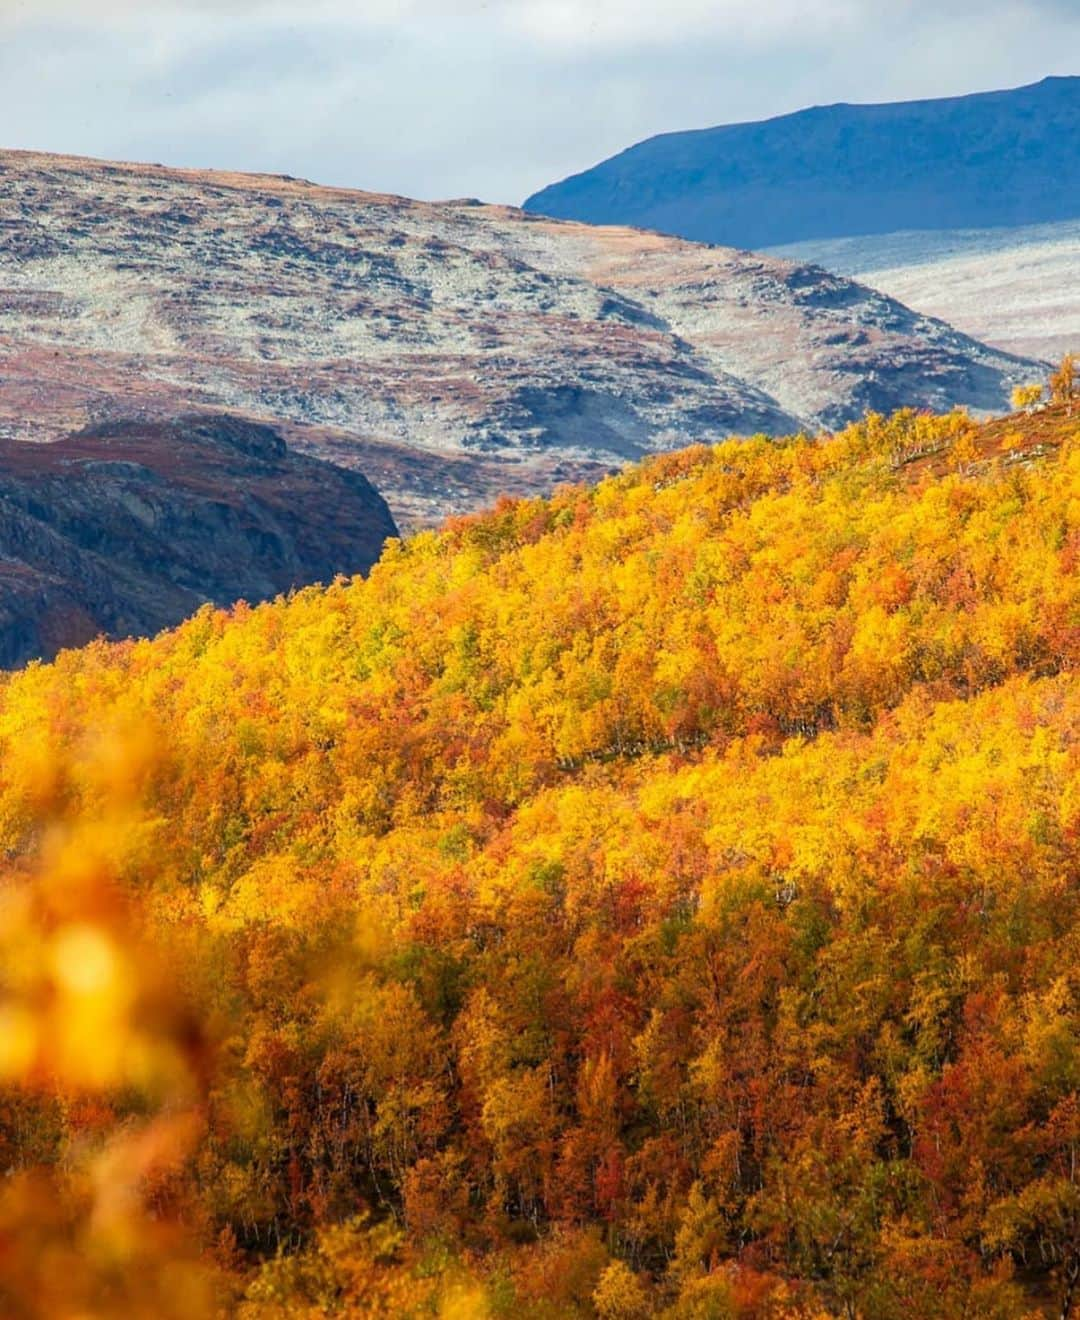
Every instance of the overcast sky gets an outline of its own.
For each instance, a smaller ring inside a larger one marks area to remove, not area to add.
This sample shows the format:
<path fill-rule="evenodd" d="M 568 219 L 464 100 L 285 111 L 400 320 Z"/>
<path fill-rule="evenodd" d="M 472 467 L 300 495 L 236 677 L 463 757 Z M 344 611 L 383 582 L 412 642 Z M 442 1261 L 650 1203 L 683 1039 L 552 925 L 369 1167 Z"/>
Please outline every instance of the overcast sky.
<path fill-rule="evenodd" d="M 766 117 L 814 104 L 946 95 L 1018 85 L 1052 74 L 1080 73 L 1080 0 L 601 0 L 113 0 L 0 0 L 0 145 L 174 164 L 288 173 L 331 183 L 429 198 L 472 196 L 517 203 L 534 190 L 658 132 Z"/>

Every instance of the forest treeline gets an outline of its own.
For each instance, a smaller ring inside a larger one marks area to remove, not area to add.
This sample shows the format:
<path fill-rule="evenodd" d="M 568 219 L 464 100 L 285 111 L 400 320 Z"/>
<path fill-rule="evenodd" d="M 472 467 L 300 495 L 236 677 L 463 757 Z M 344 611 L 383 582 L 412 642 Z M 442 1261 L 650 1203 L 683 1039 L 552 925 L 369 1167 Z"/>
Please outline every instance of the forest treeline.
<path fill-rule="evenodd" d="M 820 439 L 734 441 L 653 458 L 593 488 L 511 503 L 391 546 L 368 580 L 341 581 L 254 609 L 208 610 L 154 641 L 94 645 L 8 677 L 0 686 L 0 1169 L 0 1312 L 13 1317 L 369 1316 L 679 1318 L 1069 1317 L 1080 1305 L 1080 588 L 1080 426 L 1063 415 L 1020 417 L 991 433 L 965 417 L 904 413 Z"/>

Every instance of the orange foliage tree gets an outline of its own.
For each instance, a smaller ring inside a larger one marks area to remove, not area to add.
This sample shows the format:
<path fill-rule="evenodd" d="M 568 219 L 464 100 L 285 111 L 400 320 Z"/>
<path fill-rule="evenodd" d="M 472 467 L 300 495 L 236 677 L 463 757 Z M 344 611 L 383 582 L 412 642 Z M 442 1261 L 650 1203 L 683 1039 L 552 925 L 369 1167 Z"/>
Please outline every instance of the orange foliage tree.
<path fill-rule="evenodd" d="M 368 581 L 340 582 L 256 609 L 208 610 L 160 639 L 86 648 L 0 684 L 0 842 L 4 863 L 0 1142 L 14 1177 L 0 1195 L 0 1310 L 13 1315 L 196 1315 L 203 1306 L 254 1315 L 911 1316 L 1070 1314 L 1080 1273 L 1077 1091 L 1080 1084 L 1080 687 L 1080 446 L 1073 437 L 1036 461 L 985 460 L 975 422 L 904 414 L 867 421 L 823 442 L 749 440 L 658 457 L 590 489 L 512 503 L 391 547 Z"/>

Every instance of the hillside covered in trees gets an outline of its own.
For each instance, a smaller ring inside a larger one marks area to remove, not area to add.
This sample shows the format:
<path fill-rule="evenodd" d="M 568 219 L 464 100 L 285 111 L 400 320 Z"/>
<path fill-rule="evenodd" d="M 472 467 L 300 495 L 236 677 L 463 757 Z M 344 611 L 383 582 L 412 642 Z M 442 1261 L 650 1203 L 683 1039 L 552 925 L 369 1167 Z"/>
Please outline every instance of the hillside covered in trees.
<path fill-rule="evenodd" d="M 1080 686 L 1080 423 L 1055 409 L 979 427 L 963 415 L 871 417 L 830 440 L 734 441 L 653 458 L 599 485 L 501 506 L 391 546 L 371 575 L 255 608 L 203 612 L 154 641 L 94 645 L 4 679 L 0 691 L 0 944 L 0 1312 L 11 1317 L 383 1316 L 510 1317 L 1069 1317 L 1080 1294 Z"/>

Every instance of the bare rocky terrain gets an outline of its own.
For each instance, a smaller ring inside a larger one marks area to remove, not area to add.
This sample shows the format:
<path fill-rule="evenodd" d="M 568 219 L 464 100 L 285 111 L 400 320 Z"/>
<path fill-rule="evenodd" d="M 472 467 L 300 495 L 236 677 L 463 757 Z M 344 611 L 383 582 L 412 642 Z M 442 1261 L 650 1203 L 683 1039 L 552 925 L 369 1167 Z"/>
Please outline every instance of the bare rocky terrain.
<path fill-rule="evenodd" d="M 111 637 L 144 636 L 177 624 L 207 602 L 228 606 L 239 598 L 255 603 L 296 587 L 367 571 L 378 558 L 385 540 L 397 531 L 385 503 L 362 475 L 291 451 L 273 430 L 238 418 L 208 414 L 162 422 L 108 422 L 48 445 L 0 439 L 0 667 L 11 668 L 105 634 Z"/>
<path fill-rule="evenodd" d="M 588 477 L 646 452 L 745 432 L 781 433 L 842 423 L 869 408 L 966 406 L 982 412 L 1002 409 L 1012 383 L 1032 376 L 1032 364 L 990 348 L 881 294 L 815 267 L 621 228 L 594 228 L 467 201 L 432 204 L 321 187 L 289 178 L 189 172 L 8 151 L 0 154 L 0 437 L 40 442 L 110 418 L 166 419 L 190 410 L 226 411 L 275 424 L 293 447 L 360 469 L 381 489 L 402 527 L 424 525 L 508 493 L 546 490 L 560 482 Z"/>
<path fill-rule="evenodd" d="M 1041 225 L 1010 228 L 907 232 L 801 243 L 777 250 L 775 254 L 799 261 L 810 261 L 878 289 L 927 314 L 944 318 L 967 333 L 1007 351 L 1057 361 L 1067 352 L 1080 351 L 1080 219 Z"/>

